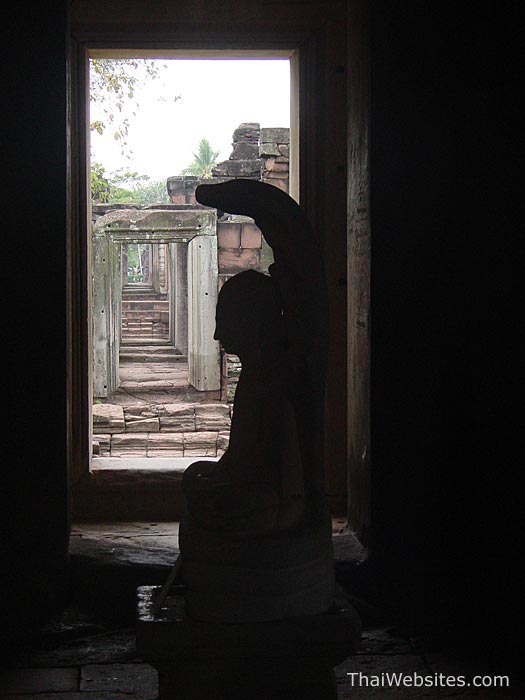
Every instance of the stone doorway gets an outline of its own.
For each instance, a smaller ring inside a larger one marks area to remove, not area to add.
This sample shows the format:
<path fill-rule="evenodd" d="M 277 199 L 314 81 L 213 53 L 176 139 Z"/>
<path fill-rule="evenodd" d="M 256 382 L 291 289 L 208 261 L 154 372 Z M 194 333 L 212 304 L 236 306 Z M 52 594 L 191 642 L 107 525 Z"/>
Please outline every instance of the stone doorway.
<path fill-rule="evenodd" d="M 221 401 L 220 347 L 213 337 L 218 280 L 216 213 L 203 208 L 170 206 L 162 208 L 118 209 L 103 214 L 93 225 L 93 462 L 115 458 L 142 458 L 217 457 L 227 448 L 230 422 L 230 406 Z"/>

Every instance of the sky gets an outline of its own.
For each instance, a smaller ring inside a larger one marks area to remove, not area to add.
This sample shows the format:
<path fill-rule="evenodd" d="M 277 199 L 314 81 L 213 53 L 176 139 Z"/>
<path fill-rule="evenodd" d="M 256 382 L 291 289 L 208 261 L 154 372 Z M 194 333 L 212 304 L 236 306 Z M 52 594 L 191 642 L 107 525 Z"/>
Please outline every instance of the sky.
<path fill-rule="evenodd" d="M 134 100 L 129 102 L 129 131 L 127 140 L 132 152 L 130 160 L 121 155 L 121 146 L 113 137 L 114 128 L 107 128 L 102 135 L 91 133 L 91 160 L 104 166 L 106 175 L 124 168 L 157 180 L 180 174 L 192 161 L 200 140 L 206 137 L 214 150 L 220 151 L 218 162 L 229 158 L 233 131 L 243 122 L 259 122 L 262 127 L 290 127 L 290 91 L 289 61 L 281 59 L 253 60 L 199 60 L 163 59 L 158 61 L 160 67 L 160 78 L 146 80 L 135 91 Z M 98 105 L 91 103 L 90 122 L 103 117 Z M 130 114 L 135 108 L 136 116 Z"/>

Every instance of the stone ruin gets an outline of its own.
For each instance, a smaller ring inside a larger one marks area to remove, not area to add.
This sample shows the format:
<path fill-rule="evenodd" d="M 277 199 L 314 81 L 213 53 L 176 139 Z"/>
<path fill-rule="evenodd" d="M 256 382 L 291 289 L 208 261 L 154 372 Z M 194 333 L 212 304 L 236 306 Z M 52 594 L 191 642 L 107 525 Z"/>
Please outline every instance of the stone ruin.
<path fill-rule="evenodd" d="M 98 457 L 220 457 L 227 447 L 232 406 L 241 366 L 238 357 L 220 351 L 220 385 L 216 400 L 193 403 L 170 397 L 161 405 L 144 403 L 122 406 L 112 400 L 111 392 L 93 406 L 93 452 Z M 126 266 L 126 246 L 122 247 L 121 256 L 122 294 L 118 313 L 122 337 L 128 345 L 135 339 L 140 343 L 149 337 L 155 342 L 167 342 L 169 326 L 177 362 L 188 357 L 187 282 L 187 263 L 184 245 L 171 246 L 176 252 L 169 273 L 170 245 L 162 242 L 148 247 L 145 269 L 148 280 L 142 287 L 152 287 L 148 299 L 140 285 L 127 285 L 124 273 Z M 233 149 L 229 159 L 215 165 L 211 178 L 203 179 L 193 176 L 175 176 L 167 179 L 167 189 L 172 204 L 135 207 L 120 205 L 94 205 L 92 222 L 100 228 L 101 219 L 111 213 L 112 217 L 123 221 L 134 210 L 164 211 L 170 215 L 183 211 L 185 216 L 202 208 L 195 200 L 195 188 L 202 182 L 209 184 L 236 178 L 254 179 L 274 185 L 287 192 L 289 188 L 289 128 L 262 128 L 256 123 L 243 123 L 235 130 L 232 140 Z M 273 260 L 272 253 L 252 218 L 219 213 L 216 228 L 217 259 L 215 272 L 218 292 L 228 278 L 244 270 L 266 271 Z M 130 354 L 124 345 L 119 351 L 122 360 Z M 175 282 L 170 294 L 168 278 Z"/>

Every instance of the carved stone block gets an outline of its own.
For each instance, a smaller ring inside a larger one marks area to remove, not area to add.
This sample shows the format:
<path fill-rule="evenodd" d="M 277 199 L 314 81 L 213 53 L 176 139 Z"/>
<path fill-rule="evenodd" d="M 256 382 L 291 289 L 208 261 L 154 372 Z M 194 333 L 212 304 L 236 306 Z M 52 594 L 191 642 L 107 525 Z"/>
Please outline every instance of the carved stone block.
<path fill-rule="evenodd" d="M 110 404 L 95 404 L 93 407 L 93 431 L 99 433 L 123 433 L 125 430 L 124 412 L 122 406 Z"/>
<path fill-rule="evenodd" d="M 229 431 L 220 431 L 218 435 L 217 442 L 217 457 L 221 456 L 225 453 L 228 448 L 230 435 Z"/>
<path fill-rule="evenodd" d="M 195 430 L 195 415 L 194 406 L 190 404 L 165 404 L 159 408 L 160 422 L 160 432 L 183 432 Z"/>
<path fill-rule="evenodd" d="M 147 449 L 147 457 L 183 457 L 183 433 L 159 433 L 157 434 L 150 434 L 148 438 Z"/>
<path fill-rule="evenodd" d="M 219 270 L 221 274 L 236 274 L 248 269 L 259 269 L 260 261 L 260 250 L 256 249 L 247 249 L 238 248 L 234 249 L 219 249 Z"/>
<path fill-rule="evenodd" d="M 241 235 L 241 248 L 246 249 L 254 249 L 261 248 L 262 244 L 262 237 L 261 230 L 253 223 L 243 223 Z"/>
<path fill-rule="evenodd" d="M 137 433 L 133 434 L 113 435 L 111 442 L 111 456 L 116 457 L 147 457 L 147 447 L 148 437 L 147 433 Z"/>
<path fill-rule="evenodd" d="M 93 454 L 101 457 L 110 456 L 110 448 L 111 434 L 95 434 L 92 436 L 93 444 Z M 97 451 L 95 451 L 95 443 L 97 446 Z"/>
<path fill-rule="evenodd" d="M 217 453 L 217 442 L 218 434 L 217 430 L 212 432 L 204 432 L 184 433 L 184 457 L 215 457 Z"/>
<path fill-rule="evenodd" d="M 231 424 L 230 411 L 230 407 L 225 404 L 216 403 L 214 404 L 201 404 L 195 406 L 196 430 L 199 431 L 222 430 L 229 429 Z"/>

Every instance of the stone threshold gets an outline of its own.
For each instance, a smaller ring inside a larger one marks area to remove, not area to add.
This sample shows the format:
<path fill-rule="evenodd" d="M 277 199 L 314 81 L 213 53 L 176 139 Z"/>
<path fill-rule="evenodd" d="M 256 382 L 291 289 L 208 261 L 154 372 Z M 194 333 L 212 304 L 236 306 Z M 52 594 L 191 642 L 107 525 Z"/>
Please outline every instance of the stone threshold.
<path fill-rule="evenodd" d="M 181 481 L 183 472 L 192 463 L 203 458 L 195 457 L 183 457 L 119 458 L 91 458 L 91 477 L 96 484 L 101 487 L 122 488 L 134 488 L 138 487 L 149 490 L 155 490 L 172 486 L 177 488 Z M 218 457 L 205 457 L 209 461 L 218 461 Z"/>

